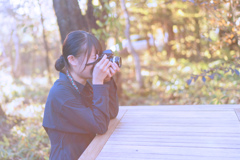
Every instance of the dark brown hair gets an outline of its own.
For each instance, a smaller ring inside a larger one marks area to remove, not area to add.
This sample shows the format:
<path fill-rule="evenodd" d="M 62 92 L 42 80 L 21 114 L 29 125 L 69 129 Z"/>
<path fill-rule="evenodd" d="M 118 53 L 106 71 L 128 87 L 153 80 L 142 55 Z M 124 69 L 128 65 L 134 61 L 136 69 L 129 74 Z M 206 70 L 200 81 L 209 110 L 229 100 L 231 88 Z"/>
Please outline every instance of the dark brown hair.
<path fill-rule="evenodd" d="M 74 57 L 87 56 L 87 62 L 90 57 L 93 48 L 94 48 L 96 52 L 96 54 L 101 54 L 102 52 L 102 48 L 100 43 L 96 37 L 92 34 L 85 31 L 79 30 L 71 32 L 66 36 L 66 37 L 63 44 L 62 50 L 62 54 L 56 62 L 55 65 L 55 69 L 58 71 L 64 72 L 70 67 L 69 64 L 67 57 L 70 55 L 73 55 Z M 86 65 L 84 68 L 85 69 Z"/>

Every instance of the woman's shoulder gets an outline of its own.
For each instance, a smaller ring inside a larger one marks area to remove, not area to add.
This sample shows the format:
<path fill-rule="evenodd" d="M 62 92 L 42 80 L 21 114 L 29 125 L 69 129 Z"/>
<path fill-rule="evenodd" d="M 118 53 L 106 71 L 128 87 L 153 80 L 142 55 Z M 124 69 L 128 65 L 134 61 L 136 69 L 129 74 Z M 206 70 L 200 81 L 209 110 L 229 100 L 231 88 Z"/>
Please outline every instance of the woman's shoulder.
<path fill-rule="evenodd" d="M 57 80 L 56 80 L 49 92 L 49 93 L 48 97 L 51 98 L 49 97 L 56 99 L 61 99 L 65 101 L 69 99 L 75 98 L 74 97 L 74 93 L 73 95 L 72 87 L 66 82 L 59 79 Z"/>

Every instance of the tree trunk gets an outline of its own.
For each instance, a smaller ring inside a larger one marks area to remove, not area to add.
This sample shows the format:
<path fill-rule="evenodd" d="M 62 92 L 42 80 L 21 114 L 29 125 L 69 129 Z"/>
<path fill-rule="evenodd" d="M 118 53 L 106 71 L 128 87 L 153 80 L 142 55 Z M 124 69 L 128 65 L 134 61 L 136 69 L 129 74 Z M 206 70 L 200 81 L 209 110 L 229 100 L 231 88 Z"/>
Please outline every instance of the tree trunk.
<path fill-rule="evenodd" d="M 107 20 L 109 16 L 108 15 L 107 9 L 104 8 L 106 8 L 105 5 L 109 5 L 109 0 L 99 0 L 100 3 L 102 7 L 102 10 L 101 17 L 99 17 L 100 22 L 104 24 L 106 22 L 106 18 Z M 105 40 L 106 38 L 103 34 L 103 32 L 101 32 L 102 34 L 101 33 L 100 38 L 99 40 L 102 46 L 103 50 L 107 49 L 106 48 L 106 40 Z M 106 30 L 106 25 L 103 25 L 105 26 L 100 29 Z"/>
<path fill-rule="evenodd" d="M 64 40 L 66 36 L 66 35 L 72 31 L 77 30 L 82 30 L 89 31 L 88 28 L 87 22 L 85 18 L 82 14 L 77 0 L 53 0 L 53 4 L 56 16 L 57 16 L 57 20 L 60 32 L 61 38 L 61 40 L 62 44 Z"/>
<path fill-rule="evenodd" d="M 126 25 L 125 36 L 127 37 L 129 46 L 130 46 L 130 51 L 134 58 L 135 63 L 135 67 L 136 79 L 139 85 L 139 88 L 143 88 L 144 86 L 143 87 L 143 82 L 141 72 L 141 68 L 139 55 L 138 55 L 133 47 L 132 42 L 131 44 L 130 33 L 130 24 L 129 15 L 125 4 L 125 0 L 121 0 L 121 5 L 123 12 L 124 10 L 124 14 Z"/>
<path fill-rule="evenodd" d="M 210 37 L 210 24 L 208 24 L 207 27 L 207 35 L 208 33 L 207 42 L 207 49 L 209 52 L 212 57 L 212 53 L 210 47 L 210 41 L 209 43 Z M 207 8 L 210 8 L 210 2 L 208 2 L 208 6 L 204 9 L 206 9 L 206 14 L 207 22 L 209 22 L 209 9 Z"/>
<path fill-rule="evenodd" d="M 155 36 L 154 38 L 153 34 L 154 36 L 152 27 L 150 27 L 150 32 L 152 36 L 153 40 L 153 44 L 154 50 L 156 55 L 158 51 L 156 44 L 155 43 Z"/>
<path fill-rule="evenodd" d="M 87 19 L 89 28 L 89 32 L 93 31 L 91 30 L 94 29 L 99 29 L 99 27 L 96 22 L 96 19 L 93 12 L 94 12 L 93 3 L 92 5 L 92 0 L 88 0 L 87 6 L 88 6 L 87 10 L 86 14 L 87 12 Z"/>
<path fill-rule="evenodd" d="M 168 33 L 168 38 L 166 46 L 166 49 L 168 57 L 173 56 L 172 49 L 172 44 L 170 44 L 172 40 L 173 41 L 175 39 L 173 29 L 173 23 L 171 21 L 167 20 L 165 22 L 165 29 Z"/>
<path fill-rule="evenodd" d="M 237 28 L 236 21 L 238 17 L 239 19 L 239 16 L 237 16 L 236 11 L 237 11 L 237 7 L 239 4 L 239 2 L 232 0 L 230 0 L 230 10 L 229 10 L 232 16 L 229 20 L 233 26 L 232 28 L 235 28 L 233 27 Z M 239 53 L 240 49 L 239 44 L 238 46 L 238 41 L 239 37 L 237 33 L 238 32 L 233 32 L 234 36 L 231 40 L 232 42 L 230 46 L 230 49 L 233 50 L 234 50 Z"/>
<path fill-rule="evenodd" d="M 121 72 L 117 72 L 115 76 L 115 82 L 117 86 L 117 94 L 120 99 L 122 96 L 122 78 L 121 78 L 122 76 Z"/>
<path fill-rule="evenodd" d="M 20 62 L 19 47 L 19 40 L 18 36 L 16 32 L 16 27 L 13 32 L 13 33 L 12 37 L 15 49 L 15 59 L 13 71 L 13 75 L 15 78 L 19 76 L 20 75 L 19 70 L 20 72 L 20 65 L 19 67 Z"/>
<path fill-rule="evenodd" d="M 39 1 L 39 0 L 38 1 L 38 3 L 40 10 L 41 23 L 42 27 L 42 33 L 44 45 L 46 56 L 45 60 L 48 73 L 48 80 L 50 84 L 52 81 L 50 68 L 49 57 L 49 49 L 47 41 L 45 28 L 44 25 L 44 20 L 42 12 L 41 5 Z"/>
<path fill-rule="evenodd" d="M 181 53 L 182 49 L 181 48 L 181 25 L 177 25 L 177 29 L 178 31 L 177 35 L 177 39 L 179 46 L 179 48 L 177 48 L 177 52 L 180 53 Z"/>
<path fill-rule="evenodd" d="M 151 49 L 150 41 L 151 37 L 148 37 L 147 31 L 145 29 L 145 35 L 147 42 L 147 47 L 150 55 L 153 56 L 153 53 Z"/>
<path fill-rule="evenodd" d="M 201 52 L 200 37 L 200 29 L 199 22 L 198 18 L 194 18 L 195 22 L 195 38 L 196 38 L 195 42 L 197 54 L 200 58 L 201 56 Z"/>
<path fill-rule="evenodd" d="M 122 90 L 123 92 L 122 85 L 122 80 L 121 76 L 122 78 L 121 72 L 117 72 L 115 78 L 116 76 L 116 80 L 117 90 L 118 97 L 122 97 Z M 115 32 L 115 38 L 118 45 L 120 42 L 119 38 L 118 40 L 119 36 L 119 33 L 117 32 Z M 122 47 L 120 52 L 119 53 L 120 57 L 121 55 L 121 53 L 120 53 L 122 51 Z"/>
<path fill-rule="evenodd" d="M 36 59 L 36 54 L 31 54 L 31 75 L 32 77 L 35 71 L 35 67 L 36 63 L 35 65 Z M 33 27 L 32 30 L 32 35 L 34 39 L 36 47 L 34 47 L 34 51 L 32 52 L 36 52 L 39 48 L 39 44 L 38 46 L 39 42 L 38 44 L 38 39 L 36 35 L 33 30 Z"/>

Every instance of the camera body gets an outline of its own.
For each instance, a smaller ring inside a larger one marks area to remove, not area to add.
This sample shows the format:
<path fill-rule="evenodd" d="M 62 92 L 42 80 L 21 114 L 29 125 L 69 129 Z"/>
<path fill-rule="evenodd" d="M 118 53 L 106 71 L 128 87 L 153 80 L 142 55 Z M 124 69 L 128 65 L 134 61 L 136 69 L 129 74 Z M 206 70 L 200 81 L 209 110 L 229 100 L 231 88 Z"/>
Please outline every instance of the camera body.
<path fill-rule="evenodd" d="M 105 50 L 105 52 L 104 50 L 99 58 L 98 57 L 99 60 L 103 58 L 104 55 L 107 55 L 107 60 L 108 58 L 110 62 L 111 61 L 113 64 L 115 62 L 119 67 L 120 69 L 122 65 L 122 62 L 121 57 L 117 56 L 114 56 L 114 52 L 111 50 Z"/>

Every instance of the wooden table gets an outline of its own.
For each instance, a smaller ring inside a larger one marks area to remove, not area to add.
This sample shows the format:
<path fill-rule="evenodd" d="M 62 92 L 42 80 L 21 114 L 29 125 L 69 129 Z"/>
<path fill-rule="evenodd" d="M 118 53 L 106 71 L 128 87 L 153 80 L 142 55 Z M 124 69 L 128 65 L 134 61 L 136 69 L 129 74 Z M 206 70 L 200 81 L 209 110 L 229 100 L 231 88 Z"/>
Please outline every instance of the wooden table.
<path fill-rule="evenodd" d="M 99 160 L 144 160 L 148 159 L 167 160 L 240 160 L 240 105 L 186 105 L 182 106 L 178 105 L 170 105 L 166 106 L 126 106 L 120 107 L 120 111 L 117 118 L 110 121 L 108 132 L 103 135 L 97 135 L 79 159 L 80 160 L 96 159 Z"/>

